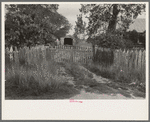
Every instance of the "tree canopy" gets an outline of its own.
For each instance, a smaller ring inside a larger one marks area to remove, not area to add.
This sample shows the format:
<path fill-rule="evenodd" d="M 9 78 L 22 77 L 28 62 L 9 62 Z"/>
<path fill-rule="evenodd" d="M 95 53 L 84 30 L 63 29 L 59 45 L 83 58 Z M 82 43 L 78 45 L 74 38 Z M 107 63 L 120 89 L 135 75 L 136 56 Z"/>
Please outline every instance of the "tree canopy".
<path fill-rule="evenodd" d="M 144 4 L 81 4 L 81 7 L 80 12 L 86 14 L 89 21 L 88 23 L 87 32 L 89 36 L 89 38 L 87 41 L 91 42 L 93 44 L 100 44 L 100 46 L 112 47 L 116 47 L 117 45 L 117 49 L 120 45 L 120 48 L 132 43 L 123 39 L 123 33 L 127 30 L 133 19 L 136 19 L 138 15 L 145 11 L 145 9 L 146 5 Z M 117 25 L 119 25 L 118 27 L 118 31 L 117 29 Z"/>
<path fill-rule="evenodd" d="M 116 26 L 121 20 L 122 24 L 126 27 L 123 27 L 127 29 L 129 25 L 132 21 L 132 16 L 135 19 L 140 14 L 144 11 L 145 11 L 145 4 L 82 4 L 81 7 L 80 12 L 90 15 L 88 16 L 87 17 L 89 21 L 88 26 L 89 35 L 94 34 L 98 31 L 98 29 L 103 27 L 107 25 L 108 26 L 104 28 L 108 31 L 112 31 L 116 30 Z"/>
<path fill-rule="evenodd" d="M 30 46 L 31 45 L 40 44 L 53 43 L 56 38 L 58 38 L 58 39 L 64 36 L 68 33 L 71 26 L 68 20 L 63 16 L 57 12 L 59 5 L 55 4 L 49 4 L 51 5 L 45 4 L 32 4 L 28 5 L 14 4 L 9 4 L 11 5 L 6 5 L 6 10 L 7 10 L 5 18 L 5 35 L 6 45 L 9 46 L 11 45 L 19 47 L 22 46 L 26 45 Z"/>

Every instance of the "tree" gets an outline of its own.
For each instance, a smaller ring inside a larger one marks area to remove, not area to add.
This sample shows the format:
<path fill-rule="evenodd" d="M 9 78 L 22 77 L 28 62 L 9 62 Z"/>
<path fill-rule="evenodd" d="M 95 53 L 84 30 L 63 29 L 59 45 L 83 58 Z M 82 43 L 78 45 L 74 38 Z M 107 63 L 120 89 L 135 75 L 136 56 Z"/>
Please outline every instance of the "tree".
<path fill-rule="evenodd" d="M 66 35 L 66 33 L 68 33 L 71 26 L 66 18 L 57 12 L 58 8 L 59 5 L 55 4 L 51 4 L 49 5 L 45 4 L 41 5 L 39 4 L 23 5 L 19 5 L 11 4 L 6 6 L 7 12 L 5 18 L 5 33 L 6 45 L 10 46 L 11 45 L 19 47 L 26 45 L 29 46 L 37 44 L 41 44 L 52 43 L 55 41 L 55 38 L 59 38 Z"/>
<path fill-rule="evenodd" d="M 85 32 L 86 28 L 86 24 L 84 21 L 83 23 L 82 14 L 81 14 L 77 16 L 77 19 L 76 24 L 74 30 L 75 28 L 74 37 L 77 41 L 78 44 L 79 41 L 83 41 L 85 37 L 86 33 L 85 35 L 86 30 Z M 81 36 L 82 36 L 82 37 L 81 38 Z"/>
<path fill-rule="evenodd" d="M 130 20 L 132 20 L 132 16 L 135 19 L 141 12 L 145 11 L 145 4 L 82 4 L 81 7 L 80 11 L 85 14 L 89 14 L 89 17 L 87 17 L 89 20 L 89 29 L 93 28 L 93 32 L 92 33 L 96 32 L 99 28 L 107 24 L 108 25 L 107 30 L 108 31 L 112 31 L 116 30 L 116 26 L 119 20 L 120 21 L 128 22 L 127 26 L 129 26 Z"/>
<path fill-rule="evenodd" d="M 141 12 L 145 10 L 145 4 L 81 4 L 81 7 L 80 12 L 86 14 L 84 15 L 88 15 L 87 17 L 89 21 L 88 23 L 87 32 L 89 36 L 89 37 L 87 40 L 87 41 L 92 43 L 93 47 L 93 57 L 95 57 L 95 46 L 96 44 L 102 46 L 110 47 L 114 48 L 118 48 L 119 45 L 121 49 L 123 47 L 126 45 L 127 47 L 128 43 L 130 46 L 131 42 L 129 40 L 125 41 L 122 37 L 123 33 L 121 34 L 116 34 L 116 28 L 117 24 L 121 25 L 123 27 L 119 27 L 122 28 L 122 32 L 125 32 L 132 21 L 132 17 L 135 19 Z M 102 40 L 99 39 L 102 38 Z M 120 43 L 119 41 L 120 39 Z M 120 22 L 122 23 L 119 23 Z M 108 37 L 109 36 L 111 37 Z M 124 41 L 126 42 L 123 42 Z"/>

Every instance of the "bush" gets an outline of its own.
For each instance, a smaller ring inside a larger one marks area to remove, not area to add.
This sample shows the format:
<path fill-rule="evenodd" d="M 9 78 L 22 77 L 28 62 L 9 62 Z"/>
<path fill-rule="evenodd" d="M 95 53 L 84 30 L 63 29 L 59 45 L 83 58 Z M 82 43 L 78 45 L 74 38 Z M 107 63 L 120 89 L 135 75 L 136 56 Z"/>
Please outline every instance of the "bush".
<path fill-rule="evenodd" d="M 129 39 L 135 44 L 137 44 L 138 38 L 138 32 L 136 30 L 132 30 L 134 31 L 131 31 L 127 34 L 129 34 Z"/>
<path fill-rule="evenodd" d="M 99 36 L 98 36 L 94 39 L 96 40 L 96 44 L 101 47 L 114 49 L 127 48 L 133 47 L 133 43 L 128 39 L 126 39 L 124 38 L 122 33 L 120 33 L 117 31 L 113 32 L 110 32 L 104 33 Z"/>

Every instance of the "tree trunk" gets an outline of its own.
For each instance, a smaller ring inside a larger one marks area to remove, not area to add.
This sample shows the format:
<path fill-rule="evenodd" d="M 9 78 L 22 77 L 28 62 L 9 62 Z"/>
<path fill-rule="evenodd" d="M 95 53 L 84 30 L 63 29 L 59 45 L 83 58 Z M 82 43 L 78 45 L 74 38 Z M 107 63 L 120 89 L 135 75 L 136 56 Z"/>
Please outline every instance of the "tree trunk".
<path fill-rule="evenodd" d="M 108 29 L 109 33 L 110 31 L 114 31 L 116 28 L 117 21 L 117 17 L 119 13 L 119 11 L 117 7 L 119 6 L 116 4 L 114 4 L 113 7 L 113 14 L 111 20 L 109 22 Z"/>

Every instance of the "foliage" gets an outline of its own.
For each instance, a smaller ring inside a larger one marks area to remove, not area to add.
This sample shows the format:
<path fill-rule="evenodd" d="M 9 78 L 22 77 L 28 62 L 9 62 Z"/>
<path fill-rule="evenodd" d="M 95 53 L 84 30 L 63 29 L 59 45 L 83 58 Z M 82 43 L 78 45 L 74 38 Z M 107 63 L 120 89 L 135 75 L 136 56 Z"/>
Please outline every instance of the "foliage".
<path fill-rule="evenodd" d="M 110 32 L 104 33 L 99 36 L 98 36 L 94 39 L 96 39 L 96 42 L 95 42 L 98 46 L 103 47 L 114 49 L 125 48 L 131 48 L 133 47 L 133 43 L 128 39 L 126 39 L 124 38 L 122 33 L 120 33 L 117 31 L 113 32 Z"/>
<path fill-rule="evenodd" d="M 6 97 L 16 98 L 19 97 L 27 98 L 29 97 L 38 96 L 38 99 L 40 99 L 42 94 L 42 96 L 46 94 L 50 95 L 54 95 L 58 94 L 59 98 L 62 95 L 71 94 L 75 94 L 77 91 L 68 83 L 68 79 L 67 77 L 63 75 L 62 70 L 60 65 L 52 60 L 49 55 L 44 55 L 44 52 L 40 50 L 41 49 L 36 50 L 38 52 L 35 53 L 35 50 L 27 50 L 29 49 L 27 48 L 20 50 L 18 55 L 15 54 L 15 62 L 14 60 L 10 61 L 6 61 L 5 68 L 6 69 L 5 74 L 6 75 L 5 88 L 6 88 L 5 93 Z M 7 59 L 10 58 L 8 54 Z M 58 96 L 54 96 L 55 98 Z"/>
<path fill-rule="evenodd" d="M 128 26 L 131 21 L 132 17 L 132 14 L 134 19 L 140 14 L 141 14 L 144 9 L 145 11 L 145 4 L 82 4 L 80 11 L 85 14 L 89 14 L 89 16 L 87 17 L 89 20 L 88 30 L 90 34 L 93 34 L 97 32 L 99 28 L 100 28 L 107 25 L 107 30 L 112 31 L 116 29 L 116 26 L 117 22 L 121 20 L 122 21 L 128 23 L 127 26 Z"/>
<path fill-rule="evenodd" d="M 76 31 L 78 34 L 86 32 L 85 31 L 86 23 L 84 21 L 83 23 L 82 16 L 81 14 L 77 16 L 77 20 L 75 28 L 76 28 Z"/>
<path fill-rule="evenodd" d="M 65 77 L 59 76 L 58 76 L 56 72 L 58 69 L 55 68 L 53 62 L 51 61 L 47 62 L 42 62 L 41 65 L 37 64 L 36 67 L 32 68 L 29 66 L 21 66 L 23 65 L 18 66 L 19 64 L 12 65 L 12 67 L 7 67 L 6 72 L 6 80 L 5 84 L 6 90 L 5 89 L 6 97 L 11 97 L 15 96 L 19 97 L 38 96 L 45 94 L 51 94 L 55 93 L 60 90 L 62 92 L 66 91 L 69 92 L 73 90 L 71 87 L 70 89 L 68 83 L 67 85 L 67 80 Z M 50 70 L 52 68 L 52 66 L 54 71 Z M 48 66 L 47 67 L 44 65 L 48 64 Z M 55 72 L 55 74 L 52 73 Z M 68 90 L 70 91 L 67 91 Z"/>
<path fill-rule="evenodd" d="M 37 44 L 41 44 L 52 43 L 57 38 L 59 38 L 65 35 L 66 35 L 71 27 L 67 19 L 56 11 L 58 10 L 58 4 L 52 4 L 48 5 L 44 4 L 42 5 L 38 4 L 24 5 L 18 4 L 20 5 L 11 4 L 6 6 L 6 10 L 7 10 L 5 18 L 5 32 L 6 46 L 10 46 L 11 45 L 19 47 L 26 45 L 29 46 Z"/>
<path fill-rule="evenodd" d="M 134 31 L 131 31 L 127 34 L 129 34 L 129 38 L 134 44 L 138 44 L 137 43 L 139 37 L 138 36 L 138 32 L 136 30 L 132 30 Z"/>
<path fill-rule="evenodd" d="M 139 35 L 139 38 L 140 42 L 144 44 L 145 47 L 146 37 L 146 31 L 143 32 L 143 33 Z"/>
<path fill-rule="evenodd" d="M 74 36 L 77 41 L 77 44 L 79 41 L 83 41 L 84 39 L 86 27 L 86 23 L 84 22 L 83 22 L 82 18 L 82 14 L 78 15 L 77 18 L 76 25 L 74 29 L 75 29 Z M 82 36 L 84 37 L 81 37 Z"/>
<path fill-rule="evenodd" d="M 89 21 L 88 23 L 87 32 L 89 36 L 89 38 L 88 42 L 90 42 L 93 44 L 97 44 L 101 46 L 113 48 L 123 48 L 129 46 L 132 42 L 128 40 L 123 39 L 121 35 L 122 35 L 125 33 L 129 26 L 132 22 L 132 16 L 135 20 L 136 19 L 138 15 L 145 11 L 145 4 L 82 4 L 81 7 L 80 12 L 81 12 L 88 16 L 87 17 Z M 116 33 L 116 27 L 118 23 L 119 27 L 119 28 L 122 33 L 123 34 Z"/>
<path fill-rule="evenodd" d="M 144 46 L 145 44 L 146 31 L 142 32 L 144 33 L 139 33 L 135 30 L 127 32 L 127 38 L 131 40 L 134 44 L 142 43 Z M 139 39 L 139 43 L 138 41 Z"/>

